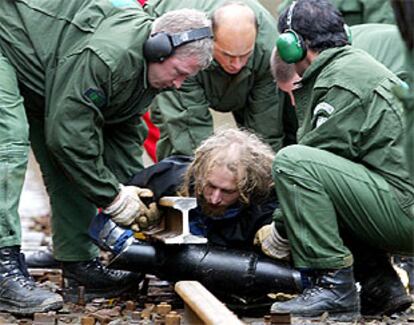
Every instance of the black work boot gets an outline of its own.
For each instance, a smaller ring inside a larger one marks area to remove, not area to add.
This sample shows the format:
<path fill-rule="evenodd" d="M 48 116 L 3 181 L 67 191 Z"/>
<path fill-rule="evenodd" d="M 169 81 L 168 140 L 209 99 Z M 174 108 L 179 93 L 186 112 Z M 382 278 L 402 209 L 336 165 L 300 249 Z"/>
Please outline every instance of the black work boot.
<path fill-rule="evenodd" d="M 136 294 L 138 290 L 138 284 L 143 280 L 143 275 L 131 272 L 110 269 L 101 264 L 98 257 L 90 261 L 80 262 L 63 262 L 62 265 L 63 274 L 66 284 L 64 292 L 64 297 L 66 301 L 77 302 L 79 299 L 79 286 L 84 286 L 84 295 L 83 299 L 87 302 L 95 298 L 108 298 L 126 295 L 127 294 Z"/>
<path fill-rule="evenodd" d="M 409 288 L 409 293 L 414 296 L 414 257 L 410 256 L 394 256 L 394 263 L 399 267 L 406 271 L 407 273 L 408 278 L 409 282 L 408 284 Z"/>
<path fill-rule="evenodd" d="M 6 247 L 0 249 L 0 311 L 10 312 L 10 313 L 27 315 L 39 312 L 46 312 L 52 310 L 59 310 L 63 305 L 63 300 L 61 296 L 46 289 L 38 287 L 35 281 L 28 273 L 24 260 L 24 255 L 20 253 L 19 245 L 18 246 Z"/>
<path fill-rule="evenodd" d="M 53 256 L 53 254 L 50 248 L 45 249 L 33 250 L 28 251 L 24 251 L 25 258 L 26 264 L 28 268 L 60 268 L 60 263 Z"/>
<path fill-rule="evenodd" d="M 352 267 L 348 268 L 330 271 L 319 272 L 312 287 L 305 289 L 303 293 L 294 299 L 284 302 L 277 302 L 272 305 L 271 309 L 271 313 L 289 313 L 293 316 L 298 317 L 317 317 L 328 311 L 330 320 L 343 321 L 352 321 L 357 320 L 360 316 L 359 298 L 355 284 Z"/>
<path fill-rule="evenodd" d="M 376 262 L 375 269 L 372 269 L 368 276 L 363 277 L 360 281 L 361 287 L 361 291 L 360 295 L 361 299 L 361 313 L 364 315 L 378 316 L 383 315 L 390 315 L 394 313 L 403 311 L 409 308 L 412 303 L 412 299 L 408 294 L 402 283 L 400 278 L 392 266 L 389 257 L 385 259 L 378 259 Z"/>

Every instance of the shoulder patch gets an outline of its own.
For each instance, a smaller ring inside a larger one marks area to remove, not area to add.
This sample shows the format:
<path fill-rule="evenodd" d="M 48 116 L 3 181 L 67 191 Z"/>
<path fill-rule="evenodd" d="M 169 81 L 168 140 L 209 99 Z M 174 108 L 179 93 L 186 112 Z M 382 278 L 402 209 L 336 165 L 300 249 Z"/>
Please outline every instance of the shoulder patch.
<path fill-rule="evenodd" d="M 325 102 L 321 102 L 314 108 L 313 117 L 316 119 L 315 126 L 317 128 L 327 121 L 329 117 L 334 111 L 335 110 L 333 106 Z"/>
<path fill-rule="evenodd" d="M 327 116 L 331 115 L 335 109 L 334 108 L 333 106 L 325 102 L 321 102 L 315 107 L 314 112 L 314 117 L 315 115 L 319 115 L 321 114 Z"/>
<path fill-rule="evenodd" d="M 90 88 L 86 90 L 84 94 L 90 101 L 100 109 L 106 107 L 107 103 L 107 99 L 104 93 L 98 89 Z"/>

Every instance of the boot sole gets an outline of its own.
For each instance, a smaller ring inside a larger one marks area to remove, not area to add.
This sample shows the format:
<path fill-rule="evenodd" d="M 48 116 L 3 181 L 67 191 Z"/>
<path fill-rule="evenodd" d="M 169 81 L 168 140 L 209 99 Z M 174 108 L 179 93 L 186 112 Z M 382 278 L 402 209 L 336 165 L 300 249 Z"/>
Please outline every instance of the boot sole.
<path fill-rule="evenodd" d="M 377 308 L 371 308 L 367 310 L 362 310 L 362 315 L 365 316 L 389 316 L 395 313 L 403 312 L 409 308 L 413 302 L 412 298 L 410 296 L 406 295 L 405 296 L 395 297 L 393 299 L 392 303 L 388 304 L 384 306 L 377 306 Z"/>
<path fill-rule="evenodd" d="M 326 312 L 329 314 L 328 315 L 327 319 L 332 321 L 349 322 L 353 322 L 358 320 L 361 318 L 361 314 L 358 312 L 353 311 L 351 312 L 342 312 L 334 313 Z M 312 320 L 318 320 L 326 311 L 319 311 L 321 312 L 316 315 L 314 313 L 310 314 L 292 314 L 293 317 Z"/>
<path fill-rule="evenodd" d="M 105 299 L 123 296 L 128 295 L 133 295 L 138 293 L 138 283 L 134 289 L 135 284 L 126 288 L 110 291 L 111 292 L 100 290 L 89 290 L 85 287 L 85 292 L 83 295 L 83 300 L 85 303 L 97 298 L 105 298 Z M 70 288 L 63 290 L 62 294 L 65 302 L 79 303 L 80 301 L 79 293 L 74 288 Z"/>
<path fill-rule="evenodd" d="M 21 307 L 14 305 L 10 305 L 10 303 L 8 303 L 0 302 L 0 311 L 20 315 L 28 315 L 36 313 L 41 313 L 45 312 L 58 310 L 62 308 L 64 303 L 62 302 L 64 301 L 58 301 L 44 306 L 40 304 L 33 307 Z"/>
<path fill-rule="evenodd" d="M 404 311 L 410 307 L 413 301 L 412 301 L 411 297 L 407 296 L 405 297 L 398 302 L 398 306 L 388 306 L 388 309 L 387 306 L 383 312 L 383 314 L 389 316 L 395 313 L 403 312 Z"/>

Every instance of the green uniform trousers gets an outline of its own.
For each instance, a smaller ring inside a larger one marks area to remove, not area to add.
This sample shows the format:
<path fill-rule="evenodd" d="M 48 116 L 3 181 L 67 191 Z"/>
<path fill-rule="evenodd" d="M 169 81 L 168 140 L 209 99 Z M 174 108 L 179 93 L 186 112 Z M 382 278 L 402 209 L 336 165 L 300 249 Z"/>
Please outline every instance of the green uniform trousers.
<path fill-rule="evenodd" d="M 344 268 L 353 264 L 352 252 L 345 246 L 340 234 L 341 230 L 372 247 L 395 253 L 410 254 L 414 252 L 413 236 L 414 232 L 414 223 L 413 208 L 410 216 L 404 213 L 397 202 L 392 189 L 382 177 L 361 165 L 326 151 L 302 145 L 293 145 L 283 149 L 276 155 L 272 171 L 277 193 L 281 206 L 287 234 L 292 250 L 292 255 L 295 266 L 299 268 L 332 269 Z"/>
<path fill-rule="evenodd" d="M 6 58 L 0 53 L 0 247 L 20 245 L 21 237 L 20 219 L 18 213 L 18 207 L 20 195 L 24 180 L 25 172 L 27 166 L 29 146 L 28 133 L 28 126 L 23 104 L 23 99 L 20 94 L 14 69 Z"/>
<path fill-rule="evenodd" d="M 21 235 L 20 220 L 17 210 L 27 164 L 30 138 L 33 151 L 40 165 L 51 202 L 52 210 L 52 234 L 55 256 L 58 260 L 71 261 L 79 261 L 92 259 L 98 255 L 99 251 L 89 238 L 87 231 L 91 219 L 96 213 L 96 207 L 85 199 L 76 187 L 69 180 L 62 170 L 55 163 L 46 146 L 44 136 L 43 117 L 25 113 L 25 106 L 28 113 L 40 112 L 44 106 L 40 96 L 34 94 L 26 95 L 24 88 L 20 93 L 15 71 L 6 58 L 0 54 L 0 247 L 15 245 L 21 245 Z M 30 123 L 30 134 L 28 124 L 28 119 Z M 24 106 L 22 94 L 25 97 Z"/>
<path fill-rule="evenodd" d="M 51 216 L 52 236 L 54 257 L 58 260 L 65 261 L 82 261 L 89 260 L 99 255 L 99 250 L 92 242 L 87 231 L 91 220 L 97 213 L 96 207 L 86 199 L 77 187 L 75 183 L 71 182 L 49 153 L 45 143 L 43 121 L 32 117 L 28 114 L 30 126 L 30 139 L 32 148 L 35 156 L 41 168 L 44 180 L 50 199 L 52 215 Z M 30 105 L 28 102 L 26 105 L 28 110 Z"/>
<path fill-rule="evenodd" d="M 96 206 L 86 199 L 75 183 L 70 179 L 70 175 L 66 174 L 54 157 L 47 148 L 44 130 L 44 99 L 21 85 L 21 93 L 25 100 L 26 111 L 30 126 L 30 140 L 33 151 L 42 171 L 43 177 L 50 200 L 52 212 L 52 216 L 51 220 L 54 257 L 58 260 L 63 261 L 82 261 L 89 260 L 99 255 L 99 248 L 93 243 L 88 234 L 88 228 L 92 218 L 96 215 L 97 210 Z M 117 161 L 123 157 L 123 152 L 117 144 L 118 138 L 105 137 L 105 151 L 104 155 L 108 165 L 112 167 L 115 171 L 117 167 Z M 137 169 L 139 170 L 143 168 L 142 159 Z M 137 150 L 142 153 L 142 149 L 138 148 Z"/>

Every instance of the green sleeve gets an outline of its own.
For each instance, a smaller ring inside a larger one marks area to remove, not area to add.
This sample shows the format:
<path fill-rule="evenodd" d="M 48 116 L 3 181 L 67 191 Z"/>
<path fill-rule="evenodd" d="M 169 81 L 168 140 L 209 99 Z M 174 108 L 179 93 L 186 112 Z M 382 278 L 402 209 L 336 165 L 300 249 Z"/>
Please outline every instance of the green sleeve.
<path fill-rule="evenodd" d="M 206 138 L 213 133 L 213 121 L 209 109 L 209 105 L 205 95 L 204 90 L 199 84 L 195 78 L 189 78 L 184 83 L 178 92 L 177 90 L 166 91 L 158 95 L 154 101 L 152 109 L 158 111 L 158 120 L 157 124 L 160 128 L 161 138 L 161 142 L 165 141 L 169 142 L 169 146 L 162 144 L 163 149 L 159 150 L 161 147 L 157 145 L 157 158 L 161 159 L 174 154 L 193 155 L 193 150 Z"/>
<path fill-rule="evenodd" d="M 312 106 L 312 112 L 309 125 L 309 130 L 301 139 L 299 143 L 329 151 L 350 160 L 362 163 L 369 168 L 384 176 L 386 180 L 395 184 L 407 170 L 407 163 L 403 148 L 403 134 L 405 127 L 402 106 L 394 97 L 390 90 L 393 84 L 390 80 L 386 79 L 368 96 L 362 100 L 349 91 L 336 87 L 332 87 L 322 96 L 316 92 L 315 97 L 319 99 Z"/>
<path fill-rule="evenodd" d="M 363 23 L 382 23 L 395 24 L 395 19 L 393 11 L 391 6 L 391 2 L 386 0 L 379 0 L 375 1 L 369 0 L 360 0 L 364 9 L 363 16 Z"/>
<path fill-rule="evenodd" d="M 337 7 L 342 14 L 346 23 L 351 26 L 352 25 L 368 23 L 381 23 L 394 24 L 395 20 L 391 5 L 389 0 L 374 0 L 376 1 L 368 0 L 331 0 L 333 4 Z"/>
<path fill-rule="evenodd" d="M 351 26 L 352 25 L 359 24 L 363 23 L 363 10 L 361 0 L 331 0 L 332 4 L 341 12 L 346 23 Z M 290 6 L 293 0 L 283 0 L 278 7 L 278 14 L 280 15 L 284 10 Z M 386 0 L 369 0 L 367 1 L 375 2 L 388 1 Z"/>
<path fill-rule="evenodd" d="M 107 104 L 107 96 L 112 93 L 110 87 L 111 73 L 105 64 L 90 51 L 86 51 L 81 54 L 63 59 L 57 65 L 53 80 L 46 90 L 48 101 L 46 105 L 45 128 L 46 142 L 48 147 L 71 180 L 76 183 L 88 199 L 99 207 L 104 207 L 110 204 L 117 194 L 119 181 L 106 165 L 104 159 L 104 139 L 103 128 L 105 121 L 101 111 Z"/>
<path fill-rule="evenodd" d="M 119 124 L 108 124 L 104 129 L 104 154 L 105 164 L 116 177 L 119 182 L 124 184 L 130 180 L 132 176 L 144 168 L 142 159 L 143 151 L 143 145 L 148 133 L 148 129 L 145 123 L 139 114 L 136 114 L 125 121 Z"/>
<path fill-rule="evenodd" d="M 299 138 L 299 143 L 331 152 L 348 159 L 353 160 L 360 156 L 360 132 L 361 126 L 366 116 L 360 100 L 352 92 L 336 87 L 332 87 L 328 89 L 321 88 L 315 91 L 313 95 L 314 100 L 311 110 L 307 111 L 304 116 L 304 122 L 298 133 Z"/>
<path fill-rule="evenodd" d="M 284 136 L 283 119 L 283 109 L 279 105 L 278 94 L 276 86 L 270 73 L 270 69 L 267 69 L 258 75 L 250 92 L 247 106 L 244 110 L 244 127 L 250 129 L 262 137 L 264 141 L 270 145 L 276 153 L 282 146 Z"/>
<path fill-rule="evenodd" d="M 346 23 L 350 26 L 358 24 L 369 23 L 385 23 L 394 24 L 395 20 L 389 0 L 330 0 L 333 4 L 342 14 Z M 283 0 L 278 7 L 278 12 L 279 14 L 291 4 L 294 0 Z"/>

